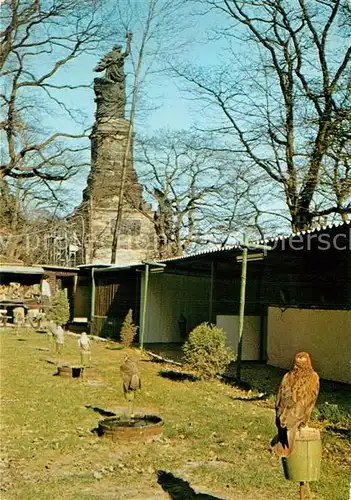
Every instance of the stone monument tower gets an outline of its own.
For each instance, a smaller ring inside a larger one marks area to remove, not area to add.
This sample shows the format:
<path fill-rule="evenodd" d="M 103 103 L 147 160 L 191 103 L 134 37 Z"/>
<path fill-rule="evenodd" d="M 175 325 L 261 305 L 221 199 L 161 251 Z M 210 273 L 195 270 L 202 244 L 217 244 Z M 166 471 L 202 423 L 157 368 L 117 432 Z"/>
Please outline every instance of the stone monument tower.
<path fill-rule="evenodd" d="M 125 117 L 126 94 L 124 62 L 129 53 L 131 37 L 128 33 L 126 50 L 122 52 L 122 46 L 115 46 L 95 67 L 96 72 L 105 72 L 105 76 L 94 79 L 94 87 L 96 107 L 96 120 L 91 133 L 91 155 L 92 163 L 87 185 L 83 193 L 83 201 L 78 211 L 84 217 L 86 241 L 86 254 L 85 259 L 87 263 L 111 263 L 111 254 L 113 235 L 117 215 L 119 195 L 122 177 L 123 165 L 127 158 L 121 230 L 119 234 L 116 258 L 116 264 L 126 264 L 140 260 L 152 255 L 154 236 L 151 207 L 149 207 L 150 219 L 141 214 L 138 208 L 147 208 L 142 196 L 142 190 L 133 167 L 133 141 L 127 138 L 131 134 L 130 123 Z"/>

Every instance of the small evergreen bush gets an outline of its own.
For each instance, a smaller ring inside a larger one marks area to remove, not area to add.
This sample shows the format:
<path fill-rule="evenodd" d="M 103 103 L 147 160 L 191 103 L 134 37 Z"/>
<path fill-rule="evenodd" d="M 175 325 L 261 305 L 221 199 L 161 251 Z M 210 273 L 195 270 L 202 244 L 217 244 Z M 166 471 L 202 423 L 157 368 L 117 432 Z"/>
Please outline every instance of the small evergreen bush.
<path fill-rule="evenodd" d="M 132 316 L 133 312 L 130 308 L 125 318 L 122 326 L 120 335 L 121 337 L 121 341 L 124 347 L 129 348 L 132 344 L 138 328 L 137 326 L 133 324 L 133 318 Z"/>
<path fill-rule="evenodd" d="M 51 320 L 60 325 L 65 325 L 69 321 L 70 315 L 70 310 L 69 301 L 66 294 L 65 290 L 58 290 L 56 293 L 51 306 L 48 311 L 46 316 L 48 320 Z"/>
<path fill-rule="evenodd" d="M 203 323 L 199 325 L 190 333 L 188 341 L 183 345 L 183 349 L 185 360 L 190 368 L 197 372 L 200 378 L 205 379 L 212 378 L 219 374 L 223 373 L 228 365 L 234 358 L 234 354 L 231 348 L 227 347 L 226 342 L 226 336 L 224 331 L 220 328 L 214 325 L 207 323 Z"/>

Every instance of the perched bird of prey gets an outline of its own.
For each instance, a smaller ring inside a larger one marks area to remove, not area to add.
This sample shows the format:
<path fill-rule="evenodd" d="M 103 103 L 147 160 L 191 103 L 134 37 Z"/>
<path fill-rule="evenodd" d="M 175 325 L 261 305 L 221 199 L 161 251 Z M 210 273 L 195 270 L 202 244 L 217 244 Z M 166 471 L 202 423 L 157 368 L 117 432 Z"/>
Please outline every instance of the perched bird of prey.
<path fill-rule="evenodd" d="M 312 410 L 316 402 L 319 390 L 319 376 L 313 369 L 310 356 L 307 352 L 299 352 L 295 356 L 293 365 L 290 371 L 284 375 L 277 394 L 275 407 L 276 411 L 276 424 L 278 433 L 271 442 L 272 449 L 282 456 L 287 457 L 292 453 L 297 430 L 302 426 L 306 426 L 310 419 Z"/>
<path fill-rule="evenodd" d="M 133 417 L 134 400 L 135 396 L 135 392 L 141 388 L 141 383 L 139 371 L 137 364 L 127 353 L 121 366 L 120 370 L 123 381 L 123 389 L 125 398 L 129 401 L 129 417 Z"/>
<path fill-rule="evenodd" d="M 81 370 L 82 380 L 86 379 L 85 378 L 85 368 L 88 368 L 90 364 L 91 360 L 91 348 L 90 341 L 88 337 L 86 332 L 82 332 L 80 337 L 78 340 L 78 345 L 80 349 L 81 360 L 81 364 L 82 372 Z"/>
<path fill-rule="evenodd" d="M 78 344 L 80 348 L 81 349 L 85 351 L 89 351 L 90 347 L 90 342 L 86 332 L 82 332 L 80 337 L 78 340 Z"/>
<path fill-rule="evenodd" d="M 49 336 L 51 336 L 55 343 L 56 351 L 57 354 L 60 355 L 64 345 L 64 331 L 61 325 L 57 324 L 56 322 L 52 320 L 47 325 L 48 332 Z"/>

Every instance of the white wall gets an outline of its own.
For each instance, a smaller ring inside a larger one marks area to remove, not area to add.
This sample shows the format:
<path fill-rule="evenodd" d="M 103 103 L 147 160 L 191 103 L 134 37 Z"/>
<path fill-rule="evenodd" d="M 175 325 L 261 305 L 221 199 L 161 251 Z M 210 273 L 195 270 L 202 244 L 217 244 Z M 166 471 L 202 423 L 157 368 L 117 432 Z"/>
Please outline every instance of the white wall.
<path fill-rule="evenodd" d="M 243 337 L 242 360 L 260 360 L 260 316 L 245 316 L 244 321 Z M 227 335 L 228 345 L 233 348 L 235 355 L 237 354 L 238 336 L 238 326 L 239 316 L 231 315 L 217 315 L 216 323 L 218 327 L 222 328 Z"/>
<path fill-rule="evenodd" d="M 349 383 L 351 383 L 351 311 L 341 310 L 332 310 L 298 309 L 293 308 L 282 310 L 280 308 L 268 307 L 268 336 L 267 343 L 269 364 L 286 369 L 290 368 L 294 355 L 300 351 L 306 351 L 310 353 L 314 367 L 322 378 Z"/>
<path fill-rule="evenodd" d="M 187 321 L 187 327 L 188 331 L 203 321 L 208 321 L 209 315 L 210 279 L 205 277 L 200 277 L 172 275 L 166 273 L 156 274 L 150 273 L 149 277 L 148 298 L 144 342 L 148 343 L 163 342 L 181 342 L 178 321 L 180 315 L 183 314 Z M 143 298 L 144 278 L 142 281 L 141 293 Z"/>

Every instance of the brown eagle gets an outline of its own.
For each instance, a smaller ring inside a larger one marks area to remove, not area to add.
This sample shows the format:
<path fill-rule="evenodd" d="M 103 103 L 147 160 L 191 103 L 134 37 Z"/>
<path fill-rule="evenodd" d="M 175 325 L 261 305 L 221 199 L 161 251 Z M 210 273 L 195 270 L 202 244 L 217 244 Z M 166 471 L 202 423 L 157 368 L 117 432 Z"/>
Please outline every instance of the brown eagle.
<path fill-rule="evenodd" d="M 310 356 L 307 352 L 300 352 L 295 355 L 293 366 L 290 371 L 284 375 L 277 394 L 275 407 L 276 413 L 276 424 L 278 433 L 271 442 L 272 449 L 282 456 L 287 457 L 292 453 L 297 430 L 302 426 L 306 426 L 310 419 L 312 410 L 316 402 L 319 390 L 319 376 L 313 369 Z"/>
<path fill-rule="evenodd" d="M 126 353 L 124 361 L 120 367 L 120 370 L 123 381 L 123 389 L 125 398 L 129 401 L 129 417 L 132 417 L 133 415 L 134 402 L 135 392 L 141 388 L 141 381 L 138 367 L 136 362 Z"/>

